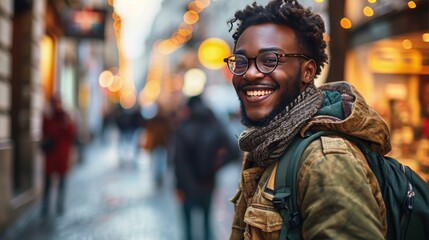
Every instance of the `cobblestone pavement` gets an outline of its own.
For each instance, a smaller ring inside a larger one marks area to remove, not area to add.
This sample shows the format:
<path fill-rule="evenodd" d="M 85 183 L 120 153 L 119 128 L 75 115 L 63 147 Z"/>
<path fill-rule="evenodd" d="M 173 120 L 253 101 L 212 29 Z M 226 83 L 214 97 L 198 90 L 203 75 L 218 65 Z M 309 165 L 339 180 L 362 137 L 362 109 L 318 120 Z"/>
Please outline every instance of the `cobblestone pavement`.
<path fill-rule="evenodd" d="M 141 150 L 136 161 L 120 162 L 118 156 L 117 145 L 113 143 L 107 144 L 94 143 L 86 149 L 84 161 L 80 164 L 76 164 L 70 173 L 67 184 L 66 209 L 63 215 L 57 216 L 52 210 L 50 215 L 44 218 L 40 217 L 40 203 L 35 204 L 27 213 L 6 231 L 1 239 L 8 240 L 101 240 L 105 239 L 110 240 L 182 240 L 182 228 L 181 211 L 173 191 L 173 178 L 171 168 L 166 176 L 165 182 L 162 188 L 156 188 L 151 171 L 151 164 L 148 154 Z M 234 193 L 238 179 L 240 167 L 238 163 L 233 163 L 224 167 L 218 174 L 218 184 L 213 203 L 213 228 L 218 240 L 226 240 L 230 230 L 233 207 L 228 200 Z"/>

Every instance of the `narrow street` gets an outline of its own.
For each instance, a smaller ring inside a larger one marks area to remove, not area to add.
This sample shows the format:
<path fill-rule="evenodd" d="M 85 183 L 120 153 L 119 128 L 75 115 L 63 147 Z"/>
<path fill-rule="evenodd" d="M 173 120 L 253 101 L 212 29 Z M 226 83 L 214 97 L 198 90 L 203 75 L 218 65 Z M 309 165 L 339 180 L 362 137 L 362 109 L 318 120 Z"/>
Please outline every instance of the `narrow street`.
<path fill-rule="evenodd" d="M 157 189 L 151 171 L 151 162 L 147 152 L 140 150 L 136 161 L 120 162 L 118 154 L 118 145 L 114 137 L 112 142 L 103 144 L 99 141 L 94 142 L 86 148 L 83 161 L 75 166 L 70 173 L 67 184 L 66 209 L 63 215 L 57 217 L 53 207 L 49 216 L 42 218 L 40 214 L 40 202 L 6 231 L 4 236 L 0 236 L 4 240 L 71 240 L 94 239 L 131 240 L 182 240 L 182 223 L 180 206 L 174 194 L 174 178 L 170 167 L 163 186 Z M 226 239 L 229 233 L 233 207 L 228 199 L 234 194 L 238 179 L 240 164 L 236 162 L 228 165 L 219 171 L 217 188 L 213 202 L 213 229 L 217 240 Z M 200 221 L 194 221 L 197 229 Z"/>

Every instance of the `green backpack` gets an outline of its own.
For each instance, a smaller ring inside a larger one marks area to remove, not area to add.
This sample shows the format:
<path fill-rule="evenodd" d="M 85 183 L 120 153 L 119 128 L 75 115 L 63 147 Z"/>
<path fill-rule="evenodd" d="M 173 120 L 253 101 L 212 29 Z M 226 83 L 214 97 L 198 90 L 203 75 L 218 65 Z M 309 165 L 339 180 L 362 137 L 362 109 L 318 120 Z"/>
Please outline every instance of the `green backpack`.
<path fill-rule="evenodd" d="M 321 131 L 304 138 L 297 136 L 289 146 L 278 164 L 275 180 L 273 204 L 278 210 L 283 219 L 283 223 L 279 239 L 301 239 L 301 219 L 296 200 L 296 179 L 302 154 L 308 145 L 313 141 L 323 136 L 332 135 L 340 136 L 357 144 L 366 157 L 370 167 L 376 176 L 378 180 L 387 211 L 387 232 L 386 239 L 390 240 L 405 239 L 410 239 L 414 240 L 423 239 L 429 239 L 429 184 L 422 179 L 412 170 L 408 167 L 403 165 L 393 158 L 381 155 L 371 150 L 368 143 L 346 134 L 332 131 Z"/>

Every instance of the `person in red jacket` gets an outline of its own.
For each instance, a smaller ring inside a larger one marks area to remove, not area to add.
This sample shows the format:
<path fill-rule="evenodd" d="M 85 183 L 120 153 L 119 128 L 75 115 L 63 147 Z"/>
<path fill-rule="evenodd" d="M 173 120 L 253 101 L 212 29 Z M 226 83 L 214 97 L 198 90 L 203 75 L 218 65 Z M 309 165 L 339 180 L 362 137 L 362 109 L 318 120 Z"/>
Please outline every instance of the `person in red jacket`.
<path fill-rule="evenodd" d="M 61 99 L 57 96 L 53 96 L 49 102 L 49 106 L 43 118 L 43 135 L 41 147 L 44 153 L 45 159 L 44 171 L 45 176 L 42 209 L 42 215 L 47 215 L 49 210 L 50 200 L 51 185 L 56 176 L 58 179 L 58 191 L 56 205 L 58 214 L 62 214 L 64 210 L 64 205 L 65 187 L 66 175 L 69 169 L 70 154 L 75 138 L 75 127 L 69 115 L 64 111 Z"/>

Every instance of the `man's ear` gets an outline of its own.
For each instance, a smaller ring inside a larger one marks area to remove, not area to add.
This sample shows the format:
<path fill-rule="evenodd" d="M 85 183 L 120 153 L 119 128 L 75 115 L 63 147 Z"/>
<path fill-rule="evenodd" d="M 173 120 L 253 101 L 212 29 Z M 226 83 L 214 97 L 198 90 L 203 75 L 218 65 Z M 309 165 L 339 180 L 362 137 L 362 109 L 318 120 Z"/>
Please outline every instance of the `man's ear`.
<path fill-rule="evenodd" d="M 301 65 L 302 79 L 303 83 L 306 84 L 310 83 L 315 77 L 316 71 L 316 64 L 314 60 L 312 59 L 306 61 Z"/>

